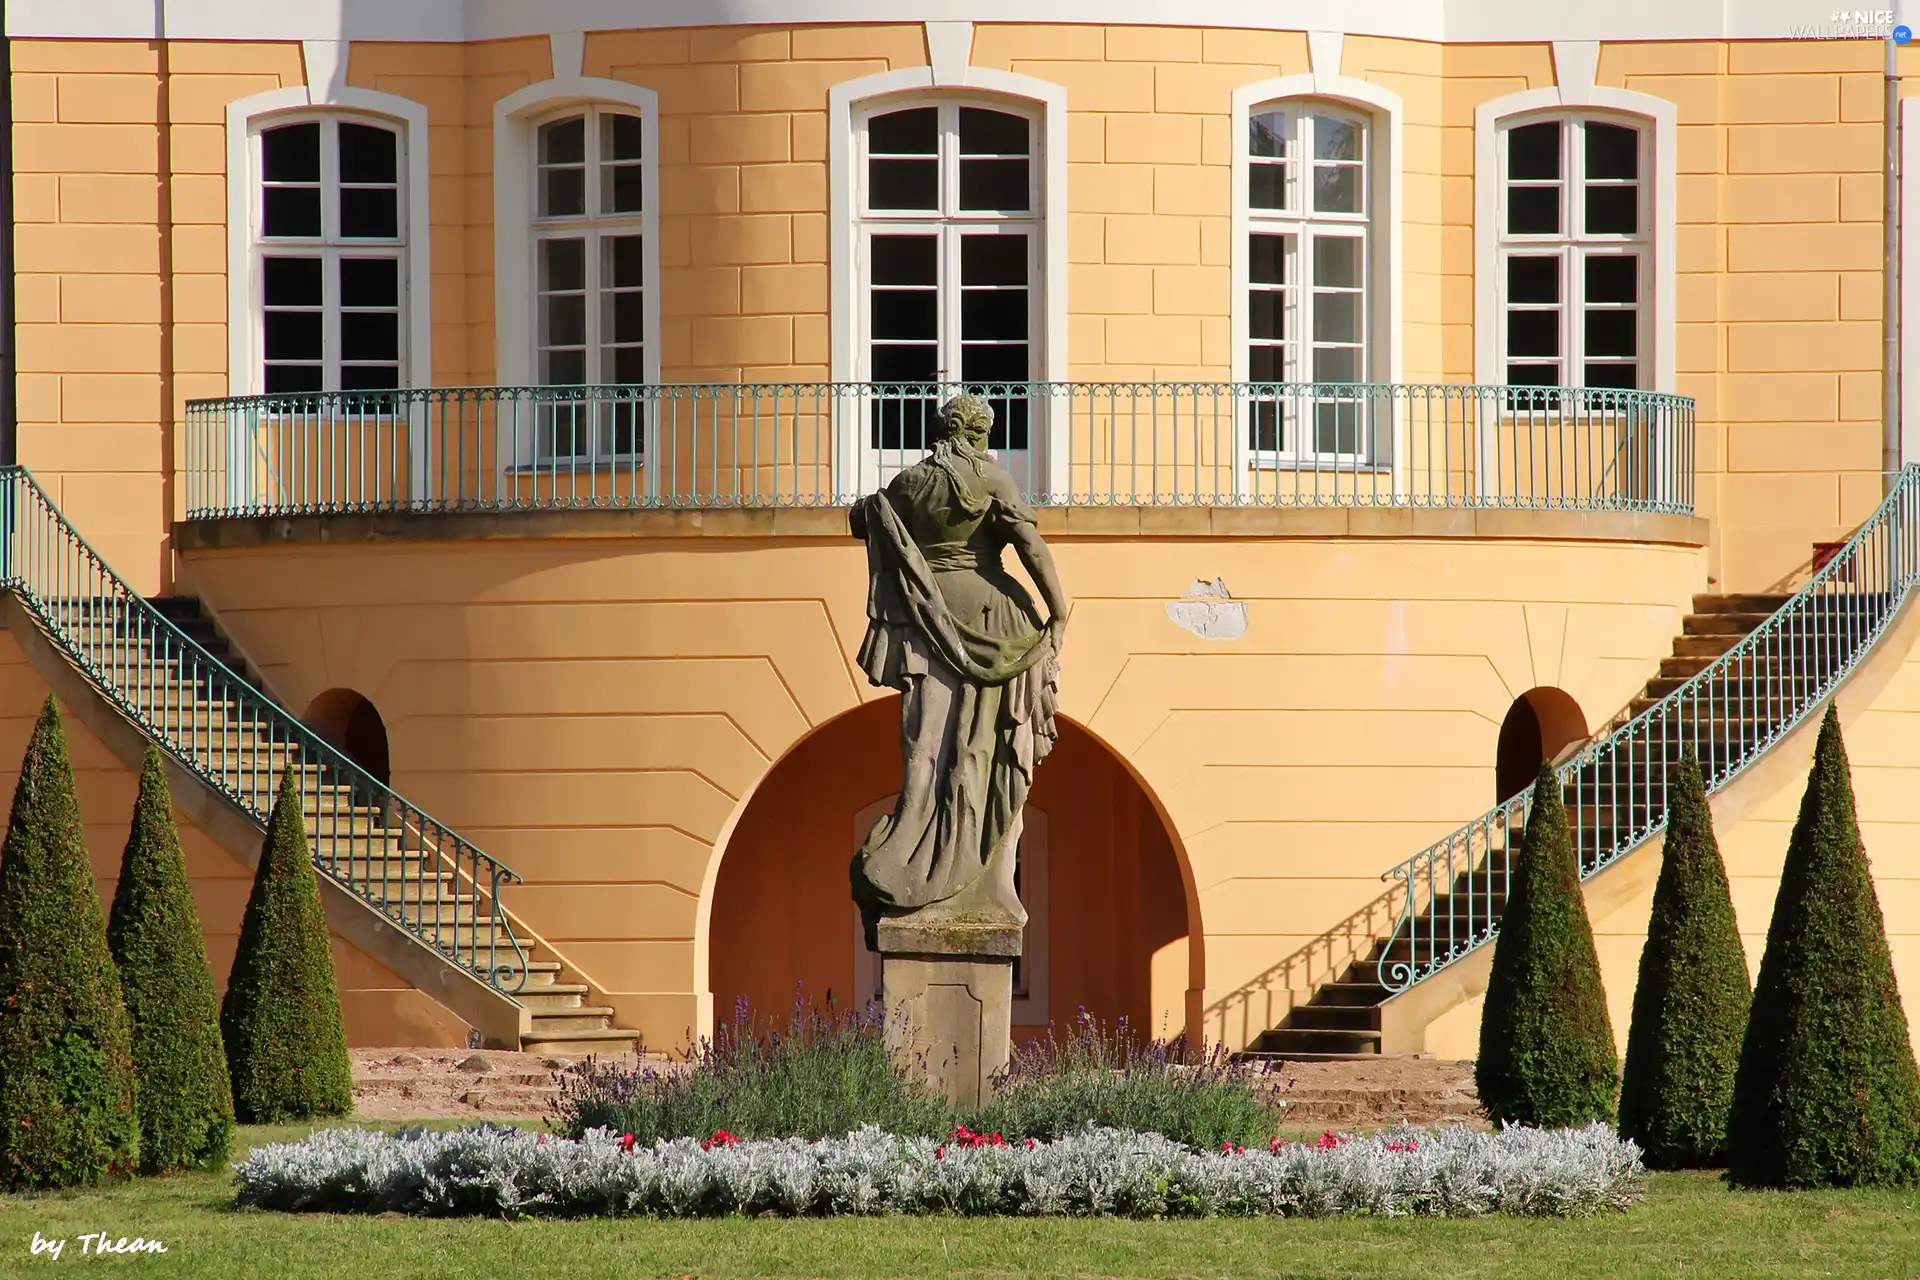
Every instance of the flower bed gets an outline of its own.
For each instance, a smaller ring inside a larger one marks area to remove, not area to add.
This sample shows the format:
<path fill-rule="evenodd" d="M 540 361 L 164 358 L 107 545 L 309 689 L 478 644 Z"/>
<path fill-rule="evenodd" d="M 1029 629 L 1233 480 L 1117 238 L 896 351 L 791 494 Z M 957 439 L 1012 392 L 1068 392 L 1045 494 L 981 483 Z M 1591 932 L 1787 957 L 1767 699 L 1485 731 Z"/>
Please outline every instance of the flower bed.
<path fill-rule="evenodd" d="M 609 1130 L 597 1130 L 578 1141 L 487 1125 L 456 1132 L 325 1129 L 300 1142 L 259 1147 L 237 1167 L 238 1205 L 292 1211 L 519 1217 L 941 1214 L 1151 1217 L 1397 1215 L 1460 1217 L 1498 1213 L 1564 1217 L 1625 1208 L 1645 1195 L 1639 1149 L 1598 1123 L 1578 1131 L 1404 1129 L 1349 1139 L 1330 1134 L 1315 1142 L 1200 1153 L 1157 1135 L 1099 1128 L 1050 1142 L 1007 1142 L 958 1129 L 944 1141 L 891 1135 L 870 1126 L 841 1139 L 740 1141 L 722 1131 L 702 1143 L 688 1138 L 647 1147 Z"/>

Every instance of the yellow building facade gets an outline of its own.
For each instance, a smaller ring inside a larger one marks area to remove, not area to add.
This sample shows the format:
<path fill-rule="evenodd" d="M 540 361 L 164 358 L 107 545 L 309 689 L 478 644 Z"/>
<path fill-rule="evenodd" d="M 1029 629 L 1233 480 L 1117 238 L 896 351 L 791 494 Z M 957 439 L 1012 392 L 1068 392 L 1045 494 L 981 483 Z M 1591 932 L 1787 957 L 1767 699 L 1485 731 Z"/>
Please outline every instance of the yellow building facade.
<path fill-rule="evenodd" d="M 1473 1054 L 1492 909 L 1461 888 L 1498 865 L 1517 786 L 1545 754 L 1614 779 L 1660 701 L 1723 748 L 1716 802 L 1739 914 L 1756 964 L 1817 707 L 1839 696 L 1897 968 L 1920 984 L 1920 903 L 1908 886 L 1916 781 L 1905 562 L 1907 507 L 1885 508 L 1882 42 L 1775 3 L 1594 16 L 1563 6 L 1385 5 L 1337 29 L 1289 6 L 1137 5 L 1117 24 L 1072 1 L 882 21 L 851 0 L 787 0 L 642 18 L 583 0 L 518 10 L 441 0 L 382 15 L 207 2 L 142 8 L 10 5 L 18 464 L 44 492 L 45 542 L 90 567 L 85 591 L 15 546 L 0 761 L 14 760 L 50 687 L 73 712 L 90 846 L 109 894 L 143 741 L 168 749 L 216 976 L 231 956 L 262 801 L 234 761 L 305 762 L 350 1035 L 357 1043 L 675 1044 L 748 1006 L 873 992 L 846 885 L 846 859 L 900 784 L 894 703 L 858 674 L 867 576 L 843 506 L 919 455 L 929 406 L 948 388 L 980 387 L 1001 415 L 994 444 L 1032 497 L 1072 598 L 1059 749 L 1038 774 L 1023 852 L 1031 926 L 1014 1021 L 1035 1030 L 1078 1010 L 1243 1049 Z M 1612 800 L 1592 829 L 1590 901 L 1621 1044 L 1658 860 L 1658 833 Z M 1859 621 L 1826 666 L 1788 676 L 1757 714 L 1700 710 L 1717 649 L 1802 635 L 1845 596 Z M 134 624 L 101 641 L 81 602 L 112 597 Z"/>

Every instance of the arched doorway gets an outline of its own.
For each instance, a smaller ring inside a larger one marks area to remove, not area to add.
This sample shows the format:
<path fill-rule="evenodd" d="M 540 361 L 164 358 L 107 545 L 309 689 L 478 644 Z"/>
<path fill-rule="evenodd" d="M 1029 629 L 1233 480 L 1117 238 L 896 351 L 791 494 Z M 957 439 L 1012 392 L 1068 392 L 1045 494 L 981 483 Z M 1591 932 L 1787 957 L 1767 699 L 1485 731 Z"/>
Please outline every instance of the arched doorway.
<path fill-rule="evenodd" d="M 384 785 L 390 785 L 390 760 L 387 734 L 383 719 L 372 702 L 358 692 L 348 688 L 336 688 L 321 694 L 311 703 L 304 719 L 315 732 Z"/>
<path fill-rule="evenodd" d="M 1044 1033 L 1047 1023 L 1068 1024 L 1082 1007 L 1108 1024 L 1119 1020 L 1156 1037 L 1184 1031 L 1188 990 L 1198 988 L 1199 939 L 1190 928 L 1191 897 L 1175 843 L 1141 784 L 1105 745 L 1077 725 L 1062 719 L 1059 741 L 1039 769 L 1029 801 L 1031 855 L 1020 885 L 1029 910 L 1029 965 L 1022 975 L 1030 999 L 1016 1022 L 1016 1037 Z M 847 876 L 858 827 L 882 811 L 899 787 L 898 700 L 888 696 L 824 725 L 776 764 L 741 812 L 716 870 L 706 937 L 708 982 L 716 1022 L 728 1020 L 742 1000 L 756 1016 L 784 1016 L 799 993 L 849 1006 L 874 987 L 870 960 L 855 924 Z"/>
<path fill-rule="evenodd" d="M 1496 803 L 1502 803 L 1532 786 L 1543 760 L 1555 759 L 1569 746 L 1585 740 L 1589 735 L 1583 712 L 1571 696 L 1557 687 L 1541 686 L 1527 691 L 1514 701 L 1502 723 L 1497 746 L 1496 783 Z"/>

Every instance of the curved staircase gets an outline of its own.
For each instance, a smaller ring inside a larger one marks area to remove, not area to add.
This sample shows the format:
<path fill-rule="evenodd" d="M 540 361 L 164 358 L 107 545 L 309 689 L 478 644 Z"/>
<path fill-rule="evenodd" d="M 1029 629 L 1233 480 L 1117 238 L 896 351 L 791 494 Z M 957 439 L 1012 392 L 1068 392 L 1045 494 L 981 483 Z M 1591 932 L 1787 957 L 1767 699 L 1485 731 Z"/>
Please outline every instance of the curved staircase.
<path fill-rule="evenodd" d="M 384 785 L 261 691 L 260 681 L 195 598 L 144 599 L 121 580 L 70 524 L 24 468 L 0 469 L 6 624 L 35 668 L 73 712 L 129 765 L 136 768 L 149 740 L 162 750 L 177 804 L 223 847 L 254 866 L 283 771 L 293 768 L 330 925 L 472 1025 L 488 1044 L 565 1054 L 632 1052 L 639 1034 L 613 1025 L 613 1010 L 580 974 L 512 915 L 499 893 L 520 877 Z"/>
<path fill-rule="evenodd" d="M 1720 790 L 1816 711 L 1891 625 L 1920 574 L 1920 466 L 1911 466 L 1860 530 L 1795 595 L 1699 595 L 1658 674 L 1628 706 L 1624 722 L 1596 738 L 1558 769 L 1583 881 L 1611 865 L 1664 828 L 1668 771 L 1686 748 L 1696 752 L 1711 793 Z M 1371 1056 L 1381 1052 L 1385 1004 L 1483 946 L 1496 935 L 1531 798 L 1525 792 L 1493 809 L 1381 877 L 1404 888 L 1399 922 L 1371 951 L 1250 1043 L 1243 1057 L 1306 1060 Z"/>

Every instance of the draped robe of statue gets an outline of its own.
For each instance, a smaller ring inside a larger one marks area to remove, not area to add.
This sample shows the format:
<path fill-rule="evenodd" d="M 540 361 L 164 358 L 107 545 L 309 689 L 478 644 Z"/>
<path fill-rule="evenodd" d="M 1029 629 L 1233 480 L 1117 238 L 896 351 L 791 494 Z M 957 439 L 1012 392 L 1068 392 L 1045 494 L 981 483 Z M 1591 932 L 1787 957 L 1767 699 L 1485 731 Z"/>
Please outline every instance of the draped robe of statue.
<path fill-rule="evenodd" d="M 877 821 L 852 861 L 851 877 L 872 946 L 878 918 L 925 910 L 941 917 L 1026 923 L 1012 880 L 1024 808 L 1035 767 L 1053 745 L 1059 669 L 1053 643 L 1029 594 L 1002 566 L 1002 552 L 1016 526 L 1035 522 L 1005 468 L 958 436 L 937 443 L 927 459 L 899 473 L 881 492 L 866 497 L 852 514 L 853 531 L 866 540 L 870 578 L 868 625 L 858 658 L 871 682 L 900 691 L 905 779 L 894 811 Z"/>

